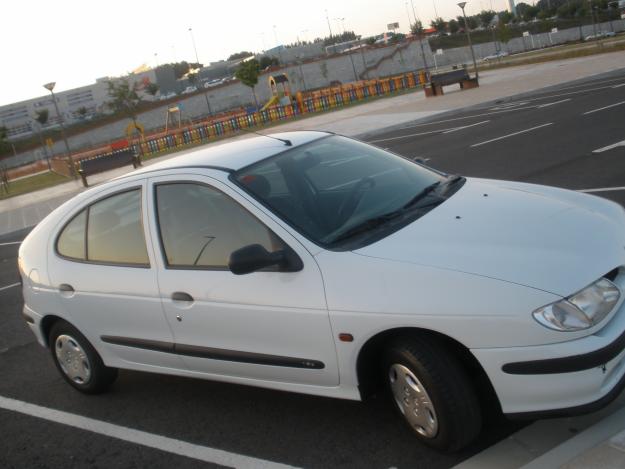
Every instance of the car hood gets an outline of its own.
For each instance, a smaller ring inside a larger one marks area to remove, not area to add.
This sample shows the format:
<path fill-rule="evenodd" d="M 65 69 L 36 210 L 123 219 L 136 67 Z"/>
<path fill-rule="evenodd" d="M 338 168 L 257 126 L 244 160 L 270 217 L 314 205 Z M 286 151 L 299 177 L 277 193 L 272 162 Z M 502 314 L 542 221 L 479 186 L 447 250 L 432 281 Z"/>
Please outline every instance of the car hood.
<path fill-rule="evenodd" d="M 511 282 L 563 296 L 567 296 L 590 284 L 616 267 L 625 264 L 625 212 L 616 204 L 600 198 L 562 189 L 521 183 L 467 178 L 465 185 L 449 199 L 427 214 L 404 228 L 375 243 L 354 252 L 361 255 L 464 272 Z"/>

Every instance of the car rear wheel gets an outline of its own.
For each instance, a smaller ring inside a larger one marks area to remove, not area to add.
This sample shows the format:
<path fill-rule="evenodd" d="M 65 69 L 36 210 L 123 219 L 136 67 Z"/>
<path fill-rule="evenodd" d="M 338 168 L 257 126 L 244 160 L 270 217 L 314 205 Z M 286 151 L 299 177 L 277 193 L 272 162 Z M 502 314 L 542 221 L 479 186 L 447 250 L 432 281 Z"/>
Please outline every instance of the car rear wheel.
<path fill-rule="evenodd" d="M 86 394 L 96 394 L 105 391 L 117 376 L 117 369 L 105 366 L 100 356 L 86 338 L 72 325 L 64 321 L 59 321 L 52 326 L 49 336 L 49 342 L 51 354 L 57 368 L 65 380 L 76 389 Z"/>
<path fill-rule="evenodd" d="M 456 451 L 466 446 L 479 435 L 482 424 L 481 410 L 474 388 L 467 374 L 457 359 L 435 339 L 427 336 L 416 336 L 398 340 L 393 343 L 386 353 L 385 368 L 387 386 L 396 408 L 419 440 L 427 445 L 443 451 Z"/>

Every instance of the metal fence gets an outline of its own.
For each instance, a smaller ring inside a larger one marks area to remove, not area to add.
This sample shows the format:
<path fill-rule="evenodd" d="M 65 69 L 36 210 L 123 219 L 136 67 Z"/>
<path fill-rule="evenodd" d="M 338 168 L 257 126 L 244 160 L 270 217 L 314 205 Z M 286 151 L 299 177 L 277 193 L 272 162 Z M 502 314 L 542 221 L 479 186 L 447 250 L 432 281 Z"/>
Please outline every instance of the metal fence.
<path fill-rule="evenodd" d="M 373 97 L 387 95 L 398 91 L 415 88 L 424 82 L 425 78 L 421 72 L 411 72 L 384 79 L 363 81 L 320 90 L 305 94 L 298 93 L 292 100 L 290 104 L 274 106 L 265 110 L 248 113 L 244 112 L 216 121 L 208 120 L 184 128 L 146 137 L 140 142 L 133 145 L 142 156 L 150 156 L 164 151 L 217 139 L 237 132 L 244 129 L 266 125 L 291 119 L 301 115 L 322 112 L 332 109 L 349 105 Z"/>

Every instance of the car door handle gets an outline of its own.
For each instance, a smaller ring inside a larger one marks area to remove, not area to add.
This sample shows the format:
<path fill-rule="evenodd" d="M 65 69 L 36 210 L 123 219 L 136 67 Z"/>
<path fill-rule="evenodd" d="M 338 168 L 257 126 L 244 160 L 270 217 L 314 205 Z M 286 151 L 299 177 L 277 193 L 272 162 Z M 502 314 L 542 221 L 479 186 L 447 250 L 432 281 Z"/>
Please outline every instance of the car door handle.
<path fill-rule="evenodd" d="M 63 293 L 72 293 L 75 291 L 73 287 L 71 285 L 63 283 L 59 285 L 59 291 Z"/>
<path fill-rule="evenodd" d="M 175 292 L 171 294 L 171 299 L 175 301 L 193 302 L 195 300 L 192 296 L 187 293 L 183 292 Z"/>

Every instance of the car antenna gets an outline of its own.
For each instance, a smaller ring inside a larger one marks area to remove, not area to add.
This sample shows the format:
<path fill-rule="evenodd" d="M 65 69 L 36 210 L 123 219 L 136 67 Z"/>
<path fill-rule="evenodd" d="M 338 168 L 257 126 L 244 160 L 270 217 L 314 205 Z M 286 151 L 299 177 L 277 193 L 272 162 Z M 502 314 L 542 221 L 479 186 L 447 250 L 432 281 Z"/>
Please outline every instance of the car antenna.
<path fill-rule="evenodd" d="M 267 135 L 256 131 L 246 129 L 241 127 L 240 130 L 242 130 L 246 132 L 269 138 L 283 142 L 286 146 L 292 146 L 292 142 L 290 140 L 286 139 L 279 138 L 274 136 Z"/>

